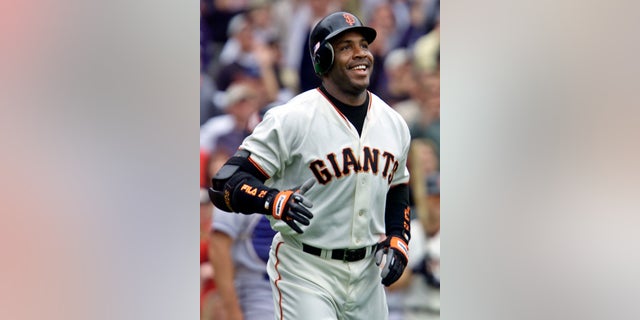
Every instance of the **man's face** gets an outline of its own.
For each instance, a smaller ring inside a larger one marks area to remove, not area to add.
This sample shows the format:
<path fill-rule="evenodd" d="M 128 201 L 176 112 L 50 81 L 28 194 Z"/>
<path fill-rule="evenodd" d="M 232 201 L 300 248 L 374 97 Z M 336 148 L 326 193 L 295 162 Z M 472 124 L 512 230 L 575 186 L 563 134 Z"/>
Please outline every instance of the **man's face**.
<path fill-rule="evenodd" d="M 369 50 L 369 44 L 361 34 L 355 31 L 351 31 L 345 33 L 332 41 L 332 45 L 334 50 L 334 63 L 328 74 L 329 80 L 335 83 L 338 87 L 347 92 L 357 94 L 365 90 L 369 85 L 371 75 L 373 67 L 373 56 Z"/>

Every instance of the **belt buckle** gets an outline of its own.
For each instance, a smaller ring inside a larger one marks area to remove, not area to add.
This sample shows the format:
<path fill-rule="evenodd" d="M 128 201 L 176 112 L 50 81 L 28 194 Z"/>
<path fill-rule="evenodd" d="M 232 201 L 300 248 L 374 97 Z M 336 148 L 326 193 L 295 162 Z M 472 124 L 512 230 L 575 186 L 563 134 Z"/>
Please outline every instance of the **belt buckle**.
<path fill-rule="evenodd" d="M 343 257 L 343 262 L 351 262 L 359 260 L 363 258 L 362 256 L 357 253 L 360 253 L 362 251 L 359 249 L 345 249 L 345 251 Z"/>

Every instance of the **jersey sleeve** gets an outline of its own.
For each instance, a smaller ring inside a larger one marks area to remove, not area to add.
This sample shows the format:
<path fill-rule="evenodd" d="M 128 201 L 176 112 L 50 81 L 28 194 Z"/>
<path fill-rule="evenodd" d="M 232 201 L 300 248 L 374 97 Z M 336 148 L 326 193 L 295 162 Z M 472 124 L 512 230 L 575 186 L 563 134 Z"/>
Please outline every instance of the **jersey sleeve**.
<path fill-rule="evenodd" d="M 227 212 L 221 210 L 215 207 L 214 212 L 215 216 L 213 220 L 212 226 L 212 230 L 224 233 L 233 239 L 237 239 L 243 230 L 246 228 L 247 222 L 250 216 L 246 215 Z"/>
<path fill-rule="evenodd" d="M 396 186 L 400 184 L 405 184 L 409 182 L 410 175 L 407 166 L 407 162 L 411 140 L 409 130 L 404 120 L 401 120 L 400 131 L 400 136 L 404 147 L 401 156 L 398 160 L 398 168 L 394 175 L 393 179 L 390 185 L 391 187 Z"/>
<path fill-rule="evenodd" d="M 284 123 L 277 113 L 275 115 L 272 109 L 267 112 L 263 120 L 257 125 L 252 134 L 245 139 L 239 148 L 249 151 L 251 154 L 249 158 L 256 168 L 264 173 L 269 178 L 277 174 L 283 167 L 290 154 L 289 147 L 291 144 L 291 139 L 296 136 L 291 126 L 285 128 Z"/>

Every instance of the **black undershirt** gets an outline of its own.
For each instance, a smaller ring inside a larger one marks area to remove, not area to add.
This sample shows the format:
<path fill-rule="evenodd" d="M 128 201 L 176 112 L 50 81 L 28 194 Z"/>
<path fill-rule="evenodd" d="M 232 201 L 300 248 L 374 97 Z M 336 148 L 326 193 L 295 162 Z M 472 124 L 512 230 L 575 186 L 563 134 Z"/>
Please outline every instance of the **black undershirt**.
<path fill-rule="evenodd" d="M 346 104 L 340 101 L 334 97 L 330 95 L 326 89 L 322 86 L 320 86 L 320 89 L 331 102 L 351 123 L 357 130 L 359 135 L 361 135 L 362 130 L 365 118 L 367 114 L 369 101 L 369 94 L 366 95 L 366 98 L 363 104 L 359 106 L 354 106 Z"/>

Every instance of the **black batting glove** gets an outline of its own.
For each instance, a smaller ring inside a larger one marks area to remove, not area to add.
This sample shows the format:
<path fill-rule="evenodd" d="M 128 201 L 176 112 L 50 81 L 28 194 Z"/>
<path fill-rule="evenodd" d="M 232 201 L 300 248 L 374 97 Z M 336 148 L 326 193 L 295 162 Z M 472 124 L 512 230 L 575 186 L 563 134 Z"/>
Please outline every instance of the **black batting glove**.
<path fill-rule="evenodd" d="M 294 188 L 294 190 L 287 190 L 271 193 L 265 203 L 265 209 L 267 209 L 275 219 L 282 220 L 290 227 L 299 234 L 304 233 L 297 223 L 308 226 L 313 215 L 308 209 L 312 207 L 313 205 L 311 201 L 304 197 L 304 193 L 315 183 L 315 179 L 310 179 L 299 188 Z"/>
<path fill-rule="evenodd" d="M 383 285 L 388 286 L 392 284 L 398 280 L 402 274 L 408 262 L 408 245 L 406 241 L 400 237 L 396 236 L 390 236 L 385 240 L 379 243 L 378 243 L 375 255 L 376 263 L 378 266 L 382 263 L 383 257 L 386 253 L 386 260 L 381 272 L 382 282 Z"/>

